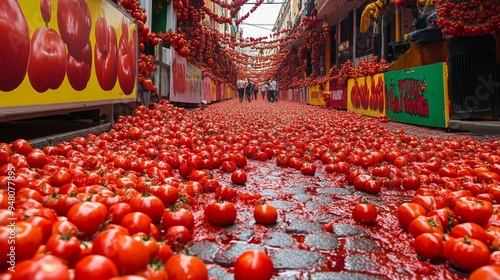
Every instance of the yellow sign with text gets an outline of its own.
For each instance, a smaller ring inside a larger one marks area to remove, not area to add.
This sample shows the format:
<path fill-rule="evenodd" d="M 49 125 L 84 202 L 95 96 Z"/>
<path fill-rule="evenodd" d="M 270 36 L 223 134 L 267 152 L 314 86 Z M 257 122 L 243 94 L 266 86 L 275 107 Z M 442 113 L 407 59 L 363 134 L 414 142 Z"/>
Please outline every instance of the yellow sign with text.
<path fill-rule="evenodd" d="M 8 37 L 8 41 L 0 45 L 0 61 L 7 63 L 1 66 L 0 91 L 2 112 L 20 112 L 23 106 L 32 109 L 27 111 L 40 111 L 52 108 L 54 104 L 71 104 L 67 108 L 75 108 L 100 103 L 100 104 L 136 100 L 138 68 L 138 46 L 137 25 L 126 12 L 106 0 L 61 0 L 33 1 L 1 0 L 9 2 L 6 9 L 0 10 L 0 25 L 6 17 L 11 27 L 2 28 L 1 38 Z"/>
<path fill-rule="evenodd" d="M 313 85 L 315 86 L 310 86 L 308 91 L 309 97 L 308 95 L 309 100 L 309 104 L 312 105 L 325 106 L 325 104 L 326 104 L 322 94 L 323 90 L 320 89 L 319 85 Z"/>
<path fill-rule="evenodd" d="M 385 95 L 384 74 L 375 74 L 377 75 L 349 79 L 347 87 L 348 92 L 347 109 L 354 112 L 364 115 L 376 117 L 381 115 L 385 115 Z"/>

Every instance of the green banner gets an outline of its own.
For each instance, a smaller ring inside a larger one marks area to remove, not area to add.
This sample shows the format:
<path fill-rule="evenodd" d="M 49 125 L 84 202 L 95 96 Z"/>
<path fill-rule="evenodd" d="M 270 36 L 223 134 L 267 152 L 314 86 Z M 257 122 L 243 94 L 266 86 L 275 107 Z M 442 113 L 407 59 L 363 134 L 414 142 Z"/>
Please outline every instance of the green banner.
<path fill-rule="evenodd" d="M 386 101 L 386 110 L 388 118 L 392 121 L 444 128 L 447 127 L 448 115 L 447 103 L 448 105 L 447 88 L 445 82 L 447 78 L 446 71 L 446 67 L 444 63 L 439 63 L 419 67 L 385 73 Z"/>

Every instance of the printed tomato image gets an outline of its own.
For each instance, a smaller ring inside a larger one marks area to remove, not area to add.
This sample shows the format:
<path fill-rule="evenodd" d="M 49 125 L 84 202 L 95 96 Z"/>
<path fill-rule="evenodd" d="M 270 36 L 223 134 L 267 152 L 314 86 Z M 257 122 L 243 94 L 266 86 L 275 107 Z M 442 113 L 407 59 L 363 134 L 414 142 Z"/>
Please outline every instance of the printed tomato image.
<path fill-rule="evenodd" d="M 40 27 L 36 29 L 31 39 L 31 51 L 28 66 L 28 76 L 31 84 L 34 89 L 39 92 L 42 93 L 50 89 L 55 89 L 59 88 L 63 81 L 66 74 L 67 57 L 66 48 L 60 35 L 53 29 L 48 26 L 51 19 L 50 13 L 51 7 L 50 1 L 41 1 L 41 9 L 43 17 L 45 21 L 46 27 Z"/>
<path fill-rule="evenodd" d="M 19 5 L 18 0 L 5 0 L 0 2 L 0 42 L 0 66 L 0 91 L 11 91 L 18 87 L 24 79 L 28 64 L 30 48 L 29 28 L 25 17 Z"/>
<path fill-rule="evenodd" d="M 67 47 L 68 52 L 67 57 L 67 73 L 68 79 L 73 89 L 80 91 L 85 89 L 90 78 L 92 63 L 92 52 L 90 40 L 90 34 L 92 18 L 89 7 L 84 0 L 59 0 L 57 7 L 57 19 L 60 35 Z"/>
<path fill-rule="evenodd" d="M 95 69 L 96 74 L 99 84 L 103 90 L 110 90 L 115 86 L 117 78 L 117 59 L 118 61 L 117 52 L 118 54 L 117 45 L 117 38 L 115 28 L 112 26 L 107 24 L 106 18 L 101 17 L 96 20 L 95 29 L 95 36 L 96 42 L 94 51 Z"/>
<path fill-rule="evenodd" d="M 137 75 L 137 68 L 136 70 L 137 58 L 136 50 L 137 44 L 137 38 L 136 29 L 132 30 L 132 34 L 130 34 L 129 24 L 129 20 L 124 17 L 122 21 L 122 33 L 119 40 L 118 51 L 118 64 L 117 62 L 118 78 L 119 84 L 125 95 L 130 95 L 133 91 L 136 83 Z"/>
<path fill-rule="evenodd" d="M 68 54 L 70 55 L 78 61 L 84 61 L 88 58 L 83 51 L 84 49 L 88 48 L 88 43 L 89 43 L 92 19 L 89 7 L 85 0 L 59 0 L 57 3 L 57 21 L 60 34 L 68 49 Z"/>

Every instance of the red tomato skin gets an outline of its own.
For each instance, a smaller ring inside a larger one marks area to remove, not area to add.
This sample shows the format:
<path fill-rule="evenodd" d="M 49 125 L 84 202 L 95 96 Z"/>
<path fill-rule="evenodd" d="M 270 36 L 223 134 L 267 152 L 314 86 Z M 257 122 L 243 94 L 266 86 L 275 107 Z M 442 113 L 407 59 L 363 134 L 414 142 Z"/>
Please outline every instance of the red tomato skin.
<path fill-rule="evenodd" d="M 490 256 L 490 251 L 486 245 L 482 242 L 476 239 L 464 237 L 465 238 L 457 238 L 451 252 L 450 261 L 452 265 L 461 270 L 467 272 L 471 272 L 480 267 L 486 265 L 488 265 Z"/>
<path fill-rule="evenodd" d="M 82 238 L 88 238 L 95 234 L 100 226 L 105 220 L 107 213 L 106 207 L 102 204 L 97 202 L 93 202 L 85 201 L 73 205 L 68 212 L 67 216 L 68 220 L 74 224 L 82 234 Z"/>
<path fill-rule="evenodd" d="M 272 278 L 273 274 L 273 263 L 271 259 L 265 252 L 258 250 L 250 250 L 246 251 L 239 256 L 234 265 L 234 280 L 268 280 Z"/>
<path fill-rule="evenodd" d="M 204 262 L 200 259 L 196 257 L 182 254 L 178 254 L 169 258 L 167 262 L 164 264 L 169 280 L 182 280 L 186 279 L 197 280 L 208 280 L 208 270 Z"/>
<path fill-rule="evenodd" d="M 238 185 L 244 185 L 247 181 L 247 176 L 245 171 L 241 170 L 237 170 L 233 172 L 231 176 L 231 182 Z"/>
<path fill-rule="evenodd" d="M 372 204 L 365 203 L 361 203 L 356 205 L 353 209 L 352 214 L 353 219 L 358 222 L 367 225 L 371 225 L 375 223 L 378 214 L 377 211 L 376 207 Z"/>
<path fill-rule="evenodd" d="M 403 230 L 407 231 L 409 226 L 411 222 L 419 216 L 425 215 L 428 213 L 427 212 L 424 207 L 416 203 L 410 203 L 412 202 L 408 203 L 405 203 L 401 204 L 398 208 L 398 220 L 400 225 Z"/>
<path fill-rule="evenodd" d="M 271 205 L 267 204 L 260 204 L 254 207 L 254 218 L 257 224 L 263 224 L 267 225 L 276 223 L 278 216 L 278 214 L 275 207 Z"/>
<path fill-rule="evenodd" d="M 495 280 L 500 279 L 500 265 L 485 265 L 473 271 L 469 276 L 468 280 Z"/>
<path fill-rule="evenodd" d="M 230 202 L 215 202 L 208 205 L 205 209 L 205 216 L 210 224 L 221 226 L 226 226 L 230 225 L 234 223 L 237 215 L 237 211 L 235 205 Z"/>
<path fill-rule="evenodd" d="M 423 259 L 428 260 L 432 260 L 436 258 L 440 257 L 444 249 L 444 245 L 441 234 L 433 233 L 423 233 L 416 237 L 413 245 L 414 245 L 416 253 Z"/>
<path fill-rule="evenodd" d="M 74 276 L 74 280 L 102 279 L 107 279 L 118 276 L 118 270 L 113 262 L 108 258 L 104 256 L 98 255 L 89 255 L 84 257 L 76 263 L 75 268 Z"/>

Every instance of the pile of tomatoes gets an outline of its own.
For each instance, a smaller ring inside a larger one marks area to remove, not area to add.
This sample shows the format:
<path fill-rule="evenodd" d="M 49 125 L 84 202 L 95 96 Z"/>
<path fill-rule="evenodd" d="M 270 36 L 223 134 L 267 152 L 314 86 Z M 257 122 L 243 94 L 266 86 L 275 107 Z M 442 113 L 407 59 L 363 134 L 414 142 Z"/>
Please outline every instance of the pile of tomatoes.
<path fill-rule="evenodd" d="M 243 188 L 252 172 L 247 161 L 267 162 L 285 170 L 295 169 L 305 177 L 314 176 L 318 170 L 340 177 L 339 186 L 352 185 L 359 191 L 372 195 L 403 192 L 413 194 L 412 199 L 394 208 L 401 230 L 394 235 L 406 232 L 413 241 L 415 252 L 424 260 L 445 262 L 466 273 L 485 266 L 491 274 L 498 270 L 500 260 L 496 251 L 500 241 L 500 226 L 497 202 L 500 198 L 500 141 L 495 139 L 481 140 L 468 137 L 420 138 L 401 130 L 393 131 L 378 119 L 284 101 L 279 107 L 257 102 L 247 106 L 231 101 L 214 104 L 203 110 L 184 110 L 163 100 L 150 109 L 139 105 L 133 115 L 119 117 L 111 130 L 97 135 L 92 134 L 38 149 L 21 139 L 0 145 L 0 252 L 2 275 L 6 279 L 19 279 L 33 275 L 45 279 L 79 279 L 125 277 L 133 279 L 209 279 L 206 263 L 185 251 L 206 225 L 225 227 L 237 222 L 237 214 L 244 206 L 253 210 L 253 218 L 257 224 L 275 224 L 279 219 L 276 209 L 262 200 L 262 194 Z M 268 255 L 262 252 L 247 252 L 235 261 L 235 265 L 227 270 L 238 279 L 244 275 L 268 279 L 277 274 Z M 382 222 L 374 206 L 364 202 L 352 209 L 353 220 L 367 226 Z M 10 272 L 13 264 L 17 273 Z M 326 224 L 323 230 L 332 231 Z"/>

